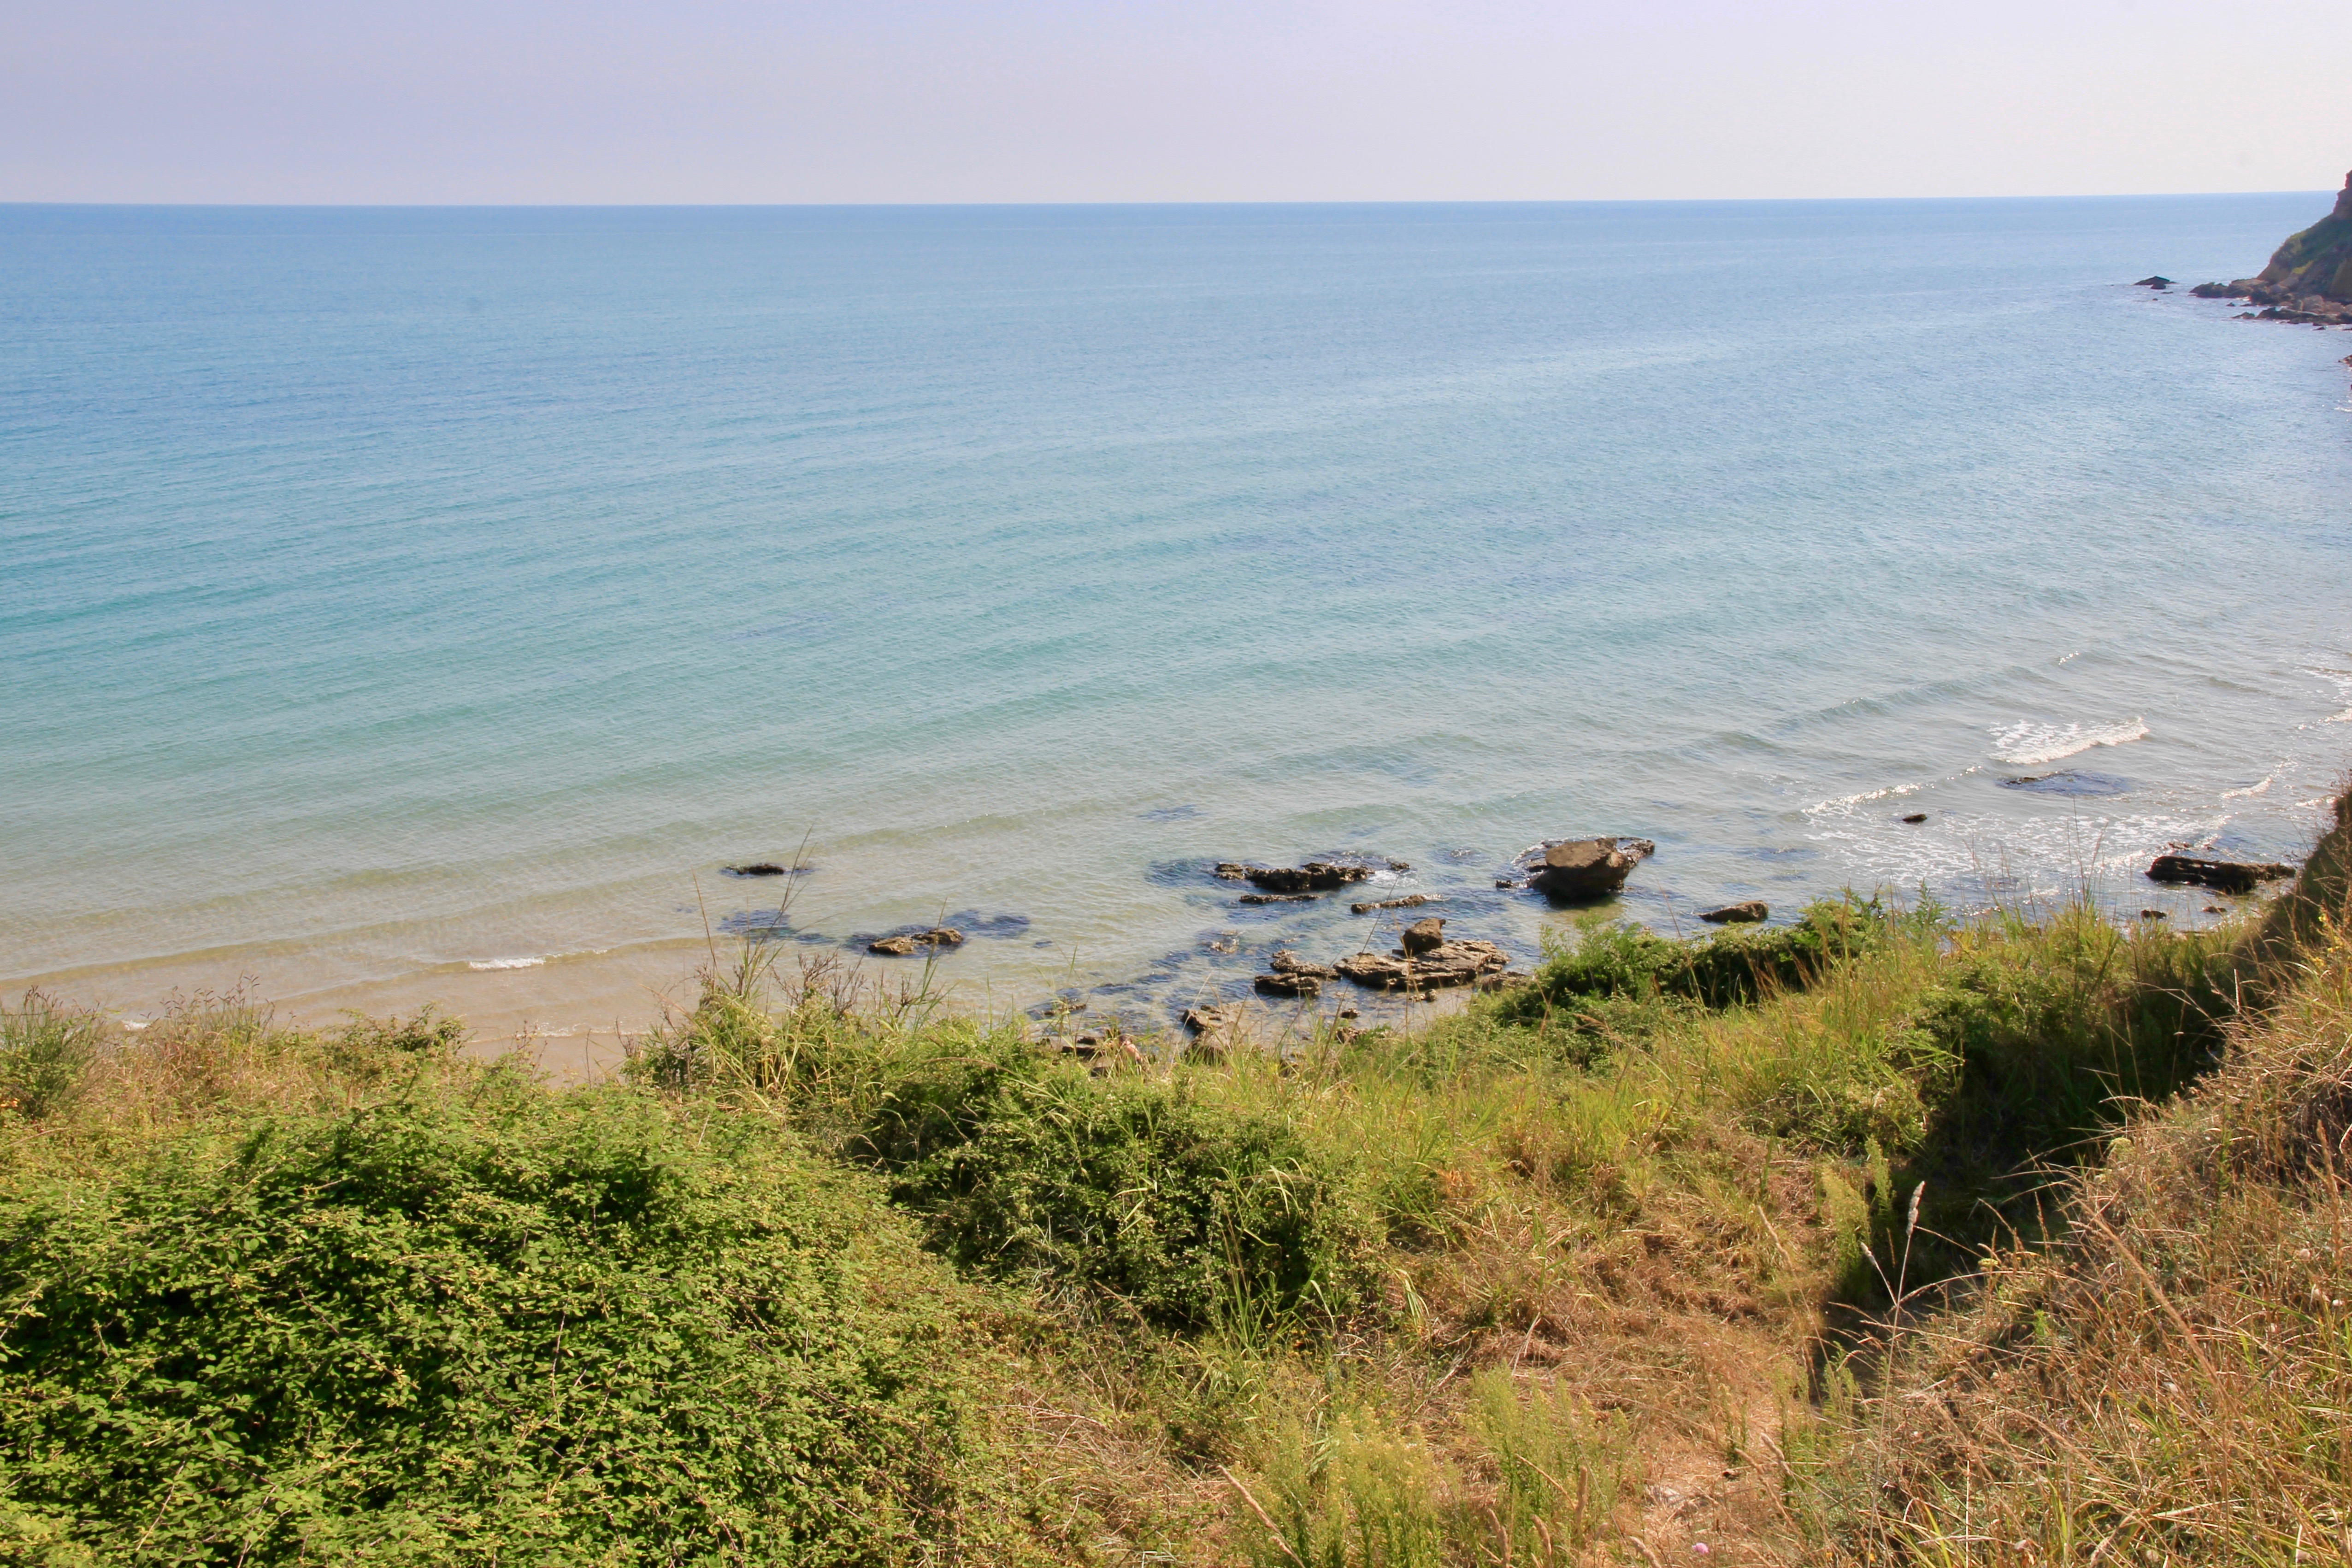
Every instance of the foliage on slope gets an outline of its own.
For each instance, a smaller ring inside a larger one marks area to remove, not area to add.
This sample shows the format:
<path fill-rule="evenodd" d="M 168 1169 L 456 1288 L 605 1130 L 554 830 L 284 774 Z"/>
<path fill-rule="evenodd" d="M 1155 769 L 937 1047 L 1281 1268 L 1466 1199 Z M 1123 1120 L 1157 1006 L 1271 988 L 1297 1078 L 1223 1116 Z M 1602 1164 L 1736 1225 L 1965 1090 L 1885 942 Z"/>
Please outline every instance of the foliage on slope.
<path fill-rule="evenodd" d="M 554 1093 L 508 1069 L 468 1068 L 428 1052 L 194 1028 L 137 1055 L 201 1099 L 230 1073 L 356 1102 L 278 1110 L 254 1100 L 131 1125 L 14 1125 L 15 1178 L 0 1194 L 0 1529 L 19 1557 L 191 1562 L 627 1560 L 888 1562 L 949 1530 L 960 1441 L 959 1414 L 939 1368 L 940 1277 L 876 1198 L 750 1121 L 688 1123 L 652 1099 L 614 1089 Z"/>
<path fill-rule="evenodd" d="M 887 1173 L 893 1200 L 922 1221 L 929 1244 L 959 1265 L 1027 1284 L 1050 1298 L 1111 1308 L 1170 1329 L 1198 1329 L 1237 1310 L 1330 1322 L 1363 1305 L 1370 1234 L 1346 1160 L 1305 1140 L 1292 1120 L 1215 1093 L 1211 1074 L 1091 1073 L 1085 1065 L 1040 1049 L 1013 1028 L 946 1019 L 896 1032 L 803 990 L 799 1004 L 775 1013 L 746 1012 L 740 993 L 719 991 L 639 1058 L 639 1077 L 652 1082 L 696 1081 L 726 1100 L 784 1104 L 848 1159 Z"/>
<path fill-rule="evenodd" d="M 2021 1565 L 2099 1563 L 2279 1563 L 2352 1558 L 2352 907 L 2345 874 L 2352 834 L 2340 818 L 2288 895 L 2275 904 L 2242 949 L 2247 993 L 2263 1001 L 2231 1022 L 2221 1067 L 2177 1098 L 2143 1105 L 2126 1128 L 2049 1195 L 2061 1224 L 2052 1242 L 1992 1249 L 1960 1310 L 1892 1331 L 1893 1374 L 1877 1396 L 1833 1368 L 1822 1415 L 1793 1423 L 1794 1492 L 1822 1546 L 1855 1559 Z"/>

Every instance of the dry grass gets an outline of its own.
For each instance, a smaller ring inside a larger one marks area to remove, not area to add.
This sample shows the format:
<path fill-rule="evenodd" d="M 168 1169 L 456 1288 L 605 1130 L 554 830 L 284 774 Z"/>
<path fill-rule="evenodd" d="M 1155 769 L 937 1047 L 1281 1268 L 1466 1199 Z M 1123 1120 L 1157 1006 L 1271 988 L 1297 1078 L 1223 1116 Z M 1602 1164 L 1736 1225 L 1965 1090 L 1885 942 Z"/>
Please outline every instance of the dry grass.
<path fill-rule="evenodd" d="M 2144 1107 L 2095 1165 L 2067 1173 L 2054 1197 L 2063 1228 L 2051 1245 L 2000 1250 L 1986 1258 L 1965 1309 L 1895 1331 L 1889 1371 L 1866 1398 L 1868 1355 L 1828 1373 L 1822 1405 L 1792 1422 L 1792 1493 L 1811 1545 L 1843 1560 L 2006 1565 L 2119 1563 L 2285 1564 L 2352 1561 L 2352 927 L 2346 923 L 2347 832 L 2341 826 L 2261 927 L 2247 989 L 2269 1004 L 2235 1021 L 2224 1067 L 2173 1102 Z"/>

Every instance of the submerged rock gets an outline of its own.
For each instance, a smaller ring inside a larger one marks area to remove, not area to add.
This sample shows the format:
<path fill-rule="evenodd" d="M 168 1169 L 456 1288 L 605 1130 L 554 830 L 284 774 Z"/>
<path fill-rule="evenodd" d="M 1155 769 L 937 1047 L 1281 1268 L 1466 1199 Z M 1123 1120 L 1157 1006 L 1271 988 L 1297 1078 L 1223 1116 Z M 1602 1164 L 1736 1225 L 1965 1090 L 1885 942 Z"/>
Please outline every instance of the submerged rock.
<path fill-rule="evenodd" d="M 1307 892 L 1273 893 L 1255 892 L 1241 895 L 1237 901 L 1242 904 L 1254 906 L 1315 901 L 1318 895 Z"/>
<path fill-rule="evenodd" d="M 940 927 L 916 932 L 902 932 L 878 939 L 869 943 L 867 949 L 870 953 L 887 956 L 908 956 L 922 945 L 935 948 L 959 946 L 966 940 L 963 931 L 949 927 Z"/>
<path fill-rule="evenodd" d="M 1764 900 L 1747 900 L 1704 911 L 1697 917 L 1704 921 L 1719 924 L 1760 922 L 1769 917 L 1769 906 Z"/>
<path fill-rule="evenodd" d="M 2157 857 L 2146 874 L 2153 880 L 2164 883 L 2201 885 L 2226 892 L 2240 893 L 2250 891 L 2262 882 L 2293 877 L 2295 868 L 2284 864 L 2237 862 L 2177 854 L 2167 854 Z"/>
<path fill-rule="evenodd" d="M 1351 904 L 1351 913 L 1360 915 L 1383 910 L 1418 907 L 1443 900 L 1432 895 L 1417 893 L 1395 899 Z"/>
<path fill-rule="evenodd" d="M 727 866 L 722 868 L 729 874 L 739 877 L 758 878 L 782 876 L 787 874 L 789 868 L 774 862 L 756 862 Z"/>
<path fill-rule="evenodd" d="M 1927 814 L 1924 812 L 1916 812 L 1904 815 L 1900 819 L 1906 825 L 1916 825 L 1925 823 L 1927 819 Z"/>
<path fill-rule="evenodd" d="M 1520 858 L 1519 866 L 1528 873 L 1527 885 L 1561 901 L 1592 901 L 1619 891 L 1633 867 L 1654 853 L 1655 845 L 1647 839 L 1599 837 L 1544 842 Z"/>

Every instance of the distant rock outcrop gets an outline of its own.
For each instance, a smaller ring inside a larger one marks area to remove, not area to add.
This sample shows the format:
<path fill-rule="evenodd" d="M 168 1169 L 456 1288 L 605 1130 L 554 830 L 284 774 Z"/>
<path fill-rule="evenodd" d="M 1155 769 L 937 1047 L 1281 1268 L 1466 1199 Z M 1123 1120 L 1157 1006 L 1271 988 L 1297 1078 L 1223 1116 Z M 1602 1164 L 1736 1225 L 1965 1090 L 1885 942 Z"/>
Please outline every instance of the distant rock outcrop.
<path fill-rule="evenodd" d="M 2195 296 L 2210 299 L 2242 299 L 2264 307 L 2260 318 L 2321 324 L 2352 323 L 2352 174 L 2330 214 L 2317 224 L 2286 239 L 2260 275 L 2229 283 L 2205 283 L 2190 290 Z"/>

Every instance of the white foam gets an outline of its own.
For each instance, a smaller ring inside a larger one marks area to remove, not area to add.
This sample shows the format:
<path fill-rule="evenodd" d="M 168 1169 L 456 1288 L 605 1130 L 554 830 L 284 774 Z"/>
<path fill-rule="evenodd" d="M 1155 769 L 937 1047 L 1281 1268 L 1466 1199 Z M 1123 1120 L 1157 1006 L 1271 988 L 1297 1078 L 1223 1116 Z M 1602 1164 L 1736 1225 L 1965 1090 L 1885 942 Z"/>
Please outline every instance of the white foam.
<path fill-rule="evenodd" d="M 2221 792 L 2221 799 L 2249 798 L 2265 794 L 2271 786 L 2275 775 L 2266 776 L 2255 784 L 2244 788 Z"/>
<path fill-rule="evenodd" d="M 1828 812 L 1876 800 L 1898 797 L 1913 794 L 1929 786 L 1925 782 L 1894 785 L 1819 802 L 1804 809 L 1808 815 Z"/>
<path fill-rule="evenodd" d="M 2142 718 L 2137 717 L 2107 724 L 2070 723 L 2063 728 L 2024 721 L 1997 736 L 1992 760 L 2011 765 L 2029 766 L 2054 762 L 2096 747 L 2122 745 L 2146 738 L 2151 732 Z"/>
<path fill-rule="evenodd" d="M 1876 801 L 1904 797 L 1965 778 L 1978 772 L 1980 764 L 1973 764 L 1956 773 L 1937 778 L 1894 784 L 1840 797 L 1822 800 L 1802 809 L 1808 817 L 1853 815 L 1853 808 Z"/>
<path fill-rule="evenodd" d="M 542 956 L 500 958 L 467 963 L 467 969 L 478 972 L 515 970 L 541 966 L 547 963 L 547 958 Z"/>
<path fill-rule="evenodd" d="M 2339 699 L 2352 698 L 2352 671 L 2342 670 L 2324 666 L 2305 666 L 2305 672 L 2333 686 Z M 2329 715 L 2318 722 L 2326 723 L 2352 722 L 2352 708 L 2347 708 L 2342 711 Z"/>

